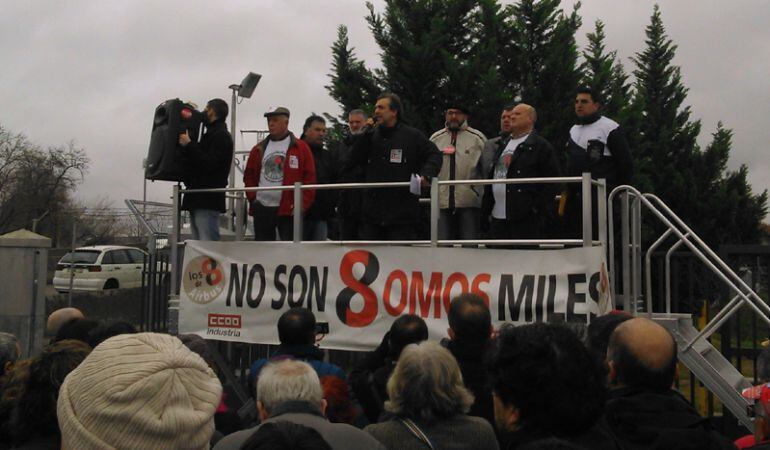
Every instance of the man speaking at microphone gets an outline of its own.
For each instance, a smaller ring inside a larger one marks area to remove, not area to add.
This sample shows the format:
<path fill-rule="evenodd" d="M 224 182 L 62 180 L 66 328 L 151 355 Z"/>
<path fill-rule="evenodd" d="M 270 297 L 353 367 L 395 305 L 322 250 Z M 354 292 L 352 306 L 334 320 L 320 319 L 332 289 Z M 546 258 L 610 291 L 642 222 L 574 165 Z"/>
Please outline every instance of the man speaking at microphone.
<path fill-rule="evenodd" d="M 229 110 L 227 103 L 221 99 L 213 99 L 208 102 L 204 110 L 205 131 L 199 143 L 191 141 L 187 131 L 179 136 L 179 143 L 182 147 L 182 154 L 187 166 L 184 182 L 186 189 L 207 189 L 227 187 L 233 152 L 233 141 L 225 123 Z M 225 211 L 225 192 L 184 194 L 181 209 L 190 211 L 192 238 L 196 240 L 220 241 L 219 222 L 219 214 Z"/>
<path fill-rule="evenodd" d="M 420 131 L 403 123 L 402 118 L 403 110 L 400 98 L 393 93 L 383 93 L 376 101 L 374 113 L 375 121 L 369 121 L 366 130 L 356 141 L 351 152 L 350 161 L 346 167 L 346 172 L 355 172 L 356 168 L 363 168 L 366 183 L 387 182 L 409 182 L 414 177 L 419 177 L 423 186 L 427 186 L 431 178 L 437 176 L 442 166 L 442 154 L 435 145 Z M 360 238 L 364 240 L 413 240 L 417 238 L 417 229 L 420 219 L 419 196 L 411 193 L 409 187 L 401 188 L 373 188 L 366 191 L 364 198 L 362 224 Z"/>

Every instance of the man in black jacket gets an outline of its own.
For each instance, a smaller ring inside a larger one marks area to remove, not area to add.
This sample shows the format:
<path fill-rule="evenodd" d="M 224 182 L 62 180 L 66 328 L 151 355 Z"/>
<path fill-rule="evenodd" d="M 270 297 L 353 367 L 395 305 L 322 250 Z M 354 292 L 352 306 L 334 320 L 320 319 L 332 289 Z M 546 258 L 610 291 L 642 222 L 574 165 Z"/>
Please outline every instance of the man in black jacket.
<path fill-rule="evenodd" d="M 339 236 L 340 240 L 355 240 L 359 239 L 362 217 L 363 189 L 347 189 L 339 191 L 338 202 Z M 348 125 L 350 133 L 344 137 L 343 141 L 338 144 L 337 154 L 339 155 L 340 164 L 344 167 L 350 162 L 352 149 L 356 139 L 364 133 L 364 126 L 368 117 L 362 109 L 354 109 L 348 113 Z M 359 166 L 355 172 L 345 174 L 339 182 L 363 182 L 364 178 L 363 167 Z"/>
<path fill-rule="evenodd" d="M 555 185 L 543 184 L 496 184 L 486 187 L 482 207 L 485 217 L 491 215 L 489 238 L 495 239 L 537 239 L 542 237 L 542 229 L 553 216 L 556 208 L 554 199 L 556 190 Z M 535 109 L 531 105 L 519 104 L 513 108 L 509 116 L 511 123 L 511 135 L 505 138 L 505 145 L 499 145 L 493 159 L 494 164 L 487 174 L 487 178 L 501 179 L 543 177 L 558 177 L 561 173 L 559 161 L 550 143 L 535 132 L 534 127 L 537 117 Z"/>
<path fill-rule="evenodd" d="M 485 418 L 491 425 L 495 426 L 494 412 L 491 387 L 484 364 L 485 358 L 492 344 L 491 337 L 493 329 L 491 322 L 491 314 L 483 299 L 476 294 L 469 293 L 463 294 L 452 300 L 448 314 L 449 327 L 447 331 L 450 340 L 445 340 L 441 343 L 450 351 L 457 361 L 461 371 L 464 384 L 474 394 L 474 402 L 467 415 Z"/>
<path fill-rule="evenodd" d="M 402 106 L 398 96 L 391 93 L 383 93 L 377 100 L 374 114 L 377 127 L 371 127 L 357 139 L 351 152 L 351 160 L 346 169 L 347 173 L 355 172 L 356 167 L 364 167 L 365 182 L 409 182 L 414 174 L 419 176 L 423 185 L 427 186 L 431 178 L 437 176 L 441 168 L 443 156 L 436 146 L 420 131 L 401 123 Z M 360 238 L 367 240 L 412 240 L 416 238 L 420 215 L 418 196 L 411 194 L 408 187 L 402 188 L 378 188 L 368 189 L 365 195 L 363 207 L 363 224 Z"/>
<path fill-rule="evenodd" d="M 187 132 L 179 136 L 179 143 L 183 148 L 183 157 L 188 166 L 184 182 L 186 189 L 222 188 L 227 186 L 233 152 L 233 141 L 225 123 L 229 110 L 227 103 L 221 99 L 214 99 L 209 101 L 204 110 L 206 130 L 199 143 L 192 142 Z M 194 193 L 184 194 L 181 209 L 190 211 L 192 235 L 193 239 L 218 241 L 220 237 L 219 228 L 219 214 L 225 211 L 225 193 Z"/>
<path fill-rule="evenodd" d="M 601 100 L 591 88 L 583 87 L 577 90 L 575 101 L 576 124 L 570 129 L 570 138 L 567 145 L 568 155 L 568 167 L 567 172 L 569 176 L 580 176 L 585 172 L 590 172 L 593 179 L 605 178 L 607 182 L 607 195 L 614 187 L 630 183 L 633 172 L 633 162 L 627 142 L 619 124 L 601 114 Z M 582 192 L 579 184 L 571 184 L 568 189 L 565 216 L 566 227 L 571 238 L 582 233 Z M 594 193 L 592 209 L 596 210 L 597 197 Z M 597 230 L 595 214 L 593 230 Z"/>
<path fill-rule="evenodd" d="M 700 416 L 694 408 L 672 387 L 677 373 L 677 346 L 671 335 L 665 328 L 645 318 L 634 318 L 619 325 L 611 335 L 607 353 L 609 369 L 610 394 L 605 409 L 605 418 L 599 423 L 611 433 L 623 449 L 727 449 L 734 448 L 731 442 L 714 430 L 707 419 Z"/>
<path fill-rule="evenodd" d="M 307 118 L 303 126 L 303 133 L 301 137 L 310 147 L 315 165 L 317 184 L 325 184 L 336 183 L 338 178 L 339 166 L 330 150 L 325 147 L 324 140 L 327 131 L 325 118 L 314 114 Z M 331 190 L 317 190 L 314 202 L 306 214 L 303 229 L 303 240 L 316 241 L 326 241 L 328 236 L 328 221 L 333 218 L 336 199 L 336 192 Z"/>

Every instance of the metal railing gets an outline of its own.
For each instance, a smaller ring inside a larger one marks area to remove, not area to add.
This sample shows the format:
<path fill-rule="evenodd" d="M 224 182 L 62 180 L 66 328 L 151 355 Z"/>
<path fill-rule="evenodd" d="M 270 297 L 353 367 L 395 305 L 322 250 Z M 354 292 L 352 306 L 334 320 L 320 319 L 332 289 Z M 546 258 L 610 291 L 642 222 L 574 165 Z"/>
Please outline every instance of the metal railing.
<path fill-rule="evenodd" d="M 642 305 L 648 314 L 653 312 L 652 264 L 651 259 L 654 252 L 671 237 L 676 238 L 665 254 L 665 314 L 671 314 L 671 257 L 678 248 L 684 245 L 720 280 L 729 288 L 732 298 L 682 350 L 687 350 L 698 340 L 707 339 L 723 324 L 744 305 L 749 306 L 761 319 L 770 325 L 770 306 L 688 226 L 659 198 L 653 194 L 643 194 L 631 186 L 619 186 L 610 193 L 608 200 L 608 215 L 613 218 L 613 204 L 617 196 L 621 195 L 621 255 L 623 300 L 626 311 L 637 313 Z M 664 225 L 665 231 L 648 247 L 642 267 L 641 225 L 642 219 L 642 206 Z M 616 276 L 614 223 L 611 219 L 609 231 L 610 277 L 614 285 L 618 280 Z M 643 268 L 645 281 L 643 289 L 641 281 Z M 614 291 L 618 292 L 616 285 Z"/>
<path fill-rule="evenodd" d="M 312 244 L 323 245 L 367 244 L 372 245 L 421 245 L 426 246 L 453 245 L 492 245 L 553 246 L 582 246 L 586 247 L 602 245 L 606 248 L 607 242 L 607 210 L 606 180 L 593 180 L 588 172 L 581 176 L 573 177 L 540 177 L 534 178 L 451 180 L 443 181 L 433 178 L 430 185 L 430 240 L 404 240 L 398 241 L 358 240 L 312 241 Z M 582 237 L 578 239 L 506 239 L 442 240 L 438 239 L 439 203 L 439 187 L 465 185 L 482 186 L 495 184 L 514 185 L 549 184 L 562 185 L 581 184 L 582 218 Z M 173 207 L 172 230 L 170 234 L 171 260 L 178 268 L 181 194 L 220 192 L 235 196 L 235 232 L 236 240 L 242 240 L 245 234 L 246 192 L 275 191 L 293 191 L 294 205 L 302 205 L 302 191 L 308 189 L 321 190 L 409 188 L 410 182 L 346 183 L 326 184 L 303 184 L 298 182 L 291 186 L 196 189 L 182 189 L 178 184 L 173 187 L 172 201 Z M 303 222 L 302 208 L 293 208 L 293 243 L 303 242 L 302 237 Z M 594 209 L 592 191 L 596 187 L 597 197 L 596 214 L 598 218 L 598 239 L 594 239 L 593 221 Z M 173 270 L 171 282 L 174 295 L 178 286 L 177 273 Z"/>

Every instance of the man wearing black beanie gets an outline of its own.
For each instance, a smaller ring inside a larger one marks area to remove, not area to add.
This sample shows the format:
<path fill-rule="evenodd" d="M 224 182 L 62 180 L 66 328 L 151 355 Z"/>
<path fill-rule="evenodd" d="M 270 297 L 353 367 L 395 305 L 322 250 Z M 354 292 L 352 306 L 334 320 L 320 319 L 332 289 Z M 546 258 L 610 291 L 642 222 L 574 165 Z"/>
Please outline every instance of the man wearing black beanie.
<path fill-rule="evenodd" d="M 179 143 L 183 148 L 183 156 L 188 165 L 184 182 L 186 189 L 206 189 L 227 187 L 233 152 L 233 141 L 225 123 L 229 110 L 227 103 L 221 99 L 213 99 L 208 102 L 204 110 L 205 132 L 199 142 L 192 142 L 187 132 L 179 136 Z M 219 228 L 219 214 L 225 211 L 225 193 L 193 193 L 184 195 L 181 209 L 190 211 L 192 235 L 193 239 L 218 241 L 220 237 Z"/>

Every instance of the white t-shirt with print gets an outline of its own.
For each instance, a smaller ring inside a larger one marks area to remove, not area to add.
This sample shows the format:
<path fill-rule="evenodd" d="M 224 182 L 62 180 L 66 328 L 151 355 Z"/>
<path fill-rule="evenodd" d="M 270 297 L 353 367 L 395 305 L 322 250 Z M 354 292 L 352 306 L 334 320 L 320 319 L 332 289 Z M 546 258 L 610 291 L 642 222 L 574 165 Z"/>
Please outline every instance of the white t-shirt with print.
<path fill-rule="evenodd" d="M 263 156 L 259 184 L 260 187 L 279 186 L 283 185 L 283 165 L 285 161 L 290 142 L 290 135 L 279 141 L 268 140 L 268 143 L 264 151 Z M 278 207 L 280 202 L 282 191 L 274 190 L 276 191 L 257 191 L 256 199 L 263 205 L 269 207 Z"/>

